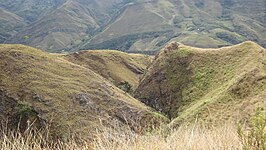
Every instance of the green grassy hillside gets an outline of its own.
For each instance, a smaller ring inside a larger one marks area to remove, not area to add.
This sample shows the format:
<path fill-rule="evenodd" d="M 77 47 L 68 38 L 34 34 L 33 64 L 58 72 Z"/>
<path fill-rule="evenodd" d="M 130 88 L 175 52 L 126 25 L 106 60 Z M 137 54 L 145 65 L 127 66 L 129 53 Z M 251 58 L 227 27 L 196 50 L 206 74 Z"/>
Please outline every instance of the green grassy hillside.
<path fill-rule="evenodd" d="M 3 43 L 9 38 L 18 32 L 25 24 L 23 21 L 23 19 L 15 14 L 9 12 L 4 10 L 0 9 L 0 43 Z"/>
<path fill-rule="evenodd" d="M 226 120 L 238 120 L 246 117 L 252 113 L 258 107 L 266 107 L 265 99 L 266 83 L 266 53 L 265 49 L 252 42 L 245 42 L 238 45 L 216 49 L 202 49 L 181 45 L 173 42 L 159 52 L 155 60 L 144 77 L 136 91 L 135 96 L 148 105 L 165 114 L 176 123 L 186 120 L 190 121 L 196 118 L 204 120 L 204 123 L 220 123 Z"/>
<path fill-rule="evenodd" d="M 58 51 L 74 49 L 73 46 L 78 44 L 88 39 L 99 30 L 109 22 L 110 22 L 120 8 L 123 7 L 123 0 L 104 0 L 100 1 L 94 0 L 86 1 L 88 0 L 79 0 L 75 1 L 69 0 L 49 0 L 49 2 L 37 2 L 29 0 L 24 2 L 21 0 L 17 0 L 14 5 L 7 2 L 4 3 L 3 9 L 5 9 L 20 15 L 17 11 L 13 9 L 18 7 L 24 11 L 20 13 L 26 16 L 23 18 L 29 18 L 33 17 L 34 21 L 30 22 L 27 26 L 23 26 L 19 33 L 15 34 L 10 38 L 6 40 L 6 43 L 18 43 L 32 46 L 44 50 L 53 52 Z M 30 38 L 25 39 L 24 36 L 28 36 Z M 24 3 L 28 3 L 29 4 L 25 6 Z M 21 2 L 23 5 L 18 6 Z"/>
<path fill-rule="evenodd" d="M 0 45 L 0 97 L 1 101 L 0 106 L 0 110 L 1 121 L 6 121 L 2 118 L 9 118 L 10 125 L 16 126 L 20 124 L 21 129 L 26 129 L 28 123 L 33 123 L 40 127 L 51 125 L 52 129 L 51 133 L 62 138 L 68 137 L 71 134 L 76 133 L 82 136 L 89 136 L 95 133 L 96 129 L 106 125 L 110 126 L 121 125 L 128 125 L 133 129 L 139 132 L 147 127 L 157 125 L 162 121 L 167 119 L 155 112 L 153 110 L 116 87 L 110 82 L 87 67 L 82 66 L 66 60 L 62 55 L 52 54 L 47 53 L 40 50 L 21 45 Z"/>
<path fill-rule="evenodd" d="M 66 55 L 64 55 L 64 58 L 74 63 L 90 69 L 104 77 L 112 82 L 116 85 L 118 85 L 125 81 L 127 82 L 135 88 L 139 83 L 140 78 L 144 73 L 147 67 L 151 64 L 152 60 L 153 59 L 149 56 L 142 55 L 138 54 L 129 54 L 122 52 L 118 51 L 106 50 L 91 50 L 87 51 L 82 51 Z"/>
<path fill-rule="evenodd" d="M 157 54 L 152 62 L 150 57 L 137 54 L 129 54 L 117 51 L 104 50 L 84 51 L 68 54 L 53 54 L 22 45 L 0 45 L 0 135 L 0 149 L 116 149 L 195 149 L 242 149 L 246 147 L 253 149 L 265 146 L 265 131 L 266 85 L 266 50 L 254 42 L 248 41 L 237 45 L 214 49 L 206 49 L 191 47 L 175 42 L 171 42 Z M 114 85 L 122 81 L 126 81 L 137 87 L 133 94 L 139 101 Z M 45 130 L 34 130 L 34 126 L 40 128 Z M 141 81 L 137 80 L 141 74 Z M 159 130 L 150 130 L 155 128 Z"/>
<path fill-rule="evenodd" d="M 30 23 L 35 21 L 49 12 L 52 11 L 58 7 L 67 0 L 48 0 L 44 1 L 40 0 L 0 0 L 1 4 L 0 5 L 1 9 L 8 11 L 17 15 L 24 19 L 23 21 L 27 22 L 25 23 Z"/>
<path fill-rule="evenodd" d="M 0 29 L 3 28 L 4 34 L 1 43 L 17 43 L 24 44 L 52 52 L 73 51 L 88 49 L 117 49 L 125 51 L 155 51 L 161 49 L 168 41 L 175 40 L 181 42 L 187 45 L 205 48 L 216 48 L 224 46 L 237 44 L 247 40 L 251 40 L 265 47 L 266 37 L 264 33 L 266 32 L 265 21 L 266 4 L 265 0 L 221 0 L 217 1 L 197 0 L 103 0 L 99 1 L 95 0 L 51 0 L 47 1 L 35 0 L 15 0 L 9 1 L 2 0 L 0 6 L 1 10 L 17 15 L 23 19 L 18 22 L 24 24 L 18 28 L 11 27 L 16 26 L 14 22 L 9 26 L 12 21 L 12 17 L 10 17 L 10 21 L 0 24 Z M 17 33 L 13 33 L 16 28 Z"/>
<path fill-rule="evenodd" d="M 141 0 L 136 0 L 130 5 L 126 9 L 115 21 L 109 24 L 103 31 L 96 35 L 90 40 L 79 48 L 106 48 L 119 49 L 129 51 L 150 51 L 159 50 L 166 43 L 171 40 L 175 40 L 191 46 L 201 47 L 206 48 L 211 47 L 215 48 L 239 43 L 246 40 L 253 40 L 264 46 L 265 46 L 265 21 L 265 1 L 261 0 L 252 1 L 248 0 L 244 2 L 239 0 L 229 1 L 221 1 L 177 0 L 173 1 L 169 0 L 147 1 Z"/>

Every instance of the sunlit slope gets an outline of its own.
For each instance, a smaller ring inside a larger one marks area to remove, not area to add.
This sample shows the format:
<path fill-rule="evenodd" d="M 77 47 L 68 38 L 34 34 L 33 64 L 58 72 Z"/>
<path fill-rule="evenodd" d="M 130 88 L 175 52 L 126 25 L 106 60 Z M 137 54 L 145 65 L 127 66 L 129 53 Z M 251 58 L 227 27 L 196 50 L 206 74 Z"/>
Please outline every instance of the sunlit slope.
<path fill-rule="evenodd" d="M 265 46 L 266 37 L 264 33 L 266 32 L 265 24 L 266 2 L 262 0 L 257 0 L 253 1 L 249 0 L 234 0 L 230 1 L 226 0 L 216 1 L 192 0 L 159 0 L 155 1 L 141 0 L 136 0 L 126 7 L 126 9 L 114 21 L 109 23 L 103 30 L 94 36 L 86 43 L 79 48 L 94 49 L 102 49 L 104 48 L 119 49 L 127 51 L 151 51 L 158 50 L 171 40 L 175 40 L 191 46 L 206 48 L 210 47 L 215 48 L 224 46 L 237 44 L 246 40 L 251 40 Z"/>
<path fill-rule="evenodd" d="M 173 42 L 159 52 L 153 64 L 148 70 L 136 91 L 134 95 L 143 102 L 159 111 L 163 112 L 176 122 L 184 120 L 193 120 L 196 118 L 202 119 L 207 123 L 208 121 L 221 122 L 225 120 L 238 119 L 243 118 L 253 112 L 256 107 L 266 107 L 265 99 L 266 81 L 266 50 L 253 42 L 245 42 L 238 45 L 216 49 L 201 49 L 178 44 Z"/>
<path fill-rule="evenodd" d="M 60 55 L 47 53 L 40 50 L 21 45 L 0 45 L 0 80 L 1 100 L 0 107 L 1 111 L 0 115 L 2 118 L 9 117 L 11 124 L 16 125 L 18 116 L 22 116 L 21 125 L 25 127 L 27 120 L 31 121 L 35 120 L 39 126 L 51 123 L 53 131 L 58 132 L 58 136 L 67 136 L 71 133 L 78 133 L 82 135 L 90 135 L 96 131 L 95 128 L 101 128 L 101 125 L 113 125 L 118 124 L 123 125 L 128 124 L 135 130 L 139 131 L 144 129 L 150 125 L 159 124 L 160 121 L 164 120 L 162 116 L 157 114 L 153 110 L 114 86 L 113 84 L 98 74 L 87 68 L 68 61 Z"/>
<path fill-rule="evenodd" d="M 201 0 L 74 0 L 49 0 L 45 1 L 39 0 L 17 0 L 13 1 L 9 0 L 1 0 L 0 9 L 11 14 L 16 15 L 23 19 L 19 19 L 20 26 L 16 26 L 12 16 L 5 22 L 1 22 L 0 29 L 3 28 L 6 34 L 1 34 L 3 43 L 18 43 L 28 45 L 52 52 L 71 51 L 94 49 L 117 49 L 125 51 L 134 51 L 143 52 L 160 50 L 167 43 L 172 40 L 191 46 L 206 48 L 210 47 L 215 48 L 237 44 L 247 40 L 251 40 L 265 47 L 266 35 L 265 19 L 266 13 L 266 1 L 264 0 Z M 28 38 L 23 37 L 28 36 Z"/>
<path fill-rule="evenodd" d="M 66 55 L 63 57 L 71 62 L 78 64 L 82 66 L 90 69 L 101 75 L 112 82 L 116 85 L 118 85 L 122 82 L 127 82 L 135 88 L 138 84 L 140 80 L 140 78 L 144 73 L 147 67 L 151 64 L 152 60 L 153 59 L 149 56 L 138 54 L 128 54 L 123 52 L 110 50 L 91 50 L 87 51 L 83 51 Z"/>

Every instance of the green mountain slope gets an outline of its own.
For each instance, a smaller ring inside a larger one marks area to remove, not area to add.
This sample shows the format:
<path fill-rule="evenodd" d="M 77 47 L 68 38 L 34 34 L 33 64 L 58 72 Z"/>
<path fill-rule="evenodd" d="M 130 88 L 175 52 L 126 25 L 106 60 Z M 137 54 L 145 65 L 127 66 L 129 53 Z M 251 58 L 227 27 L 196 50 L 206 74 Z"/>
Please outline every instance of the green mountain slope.
<path fill-rule="evenodd" d="M 138 54 L 129 54 L 122 52 L 110 50 L 89 50 L 87 51 L 83 51 L 77 52 L 70 54 L 64 56 L 67 60 L 74 63 L 90 69 L 99 74 L 113 83 L 118 86 L 122 83 L 124 82 L 128 82 L 132 87 L 133 85 L 133 89 L 137 87 L 138 85 L 141 77 L 145 72 L 147 67 L 151 64 L 152 60 L 153 59 L 149 56 L 142 55 Z"/>
<path fill-rule="evenodd" d="M 23 19 L 15 14 L 12 13 L 4 10 L 0 9 L 0 43 L 2 43 L 6 41 L 9 38 L 18 32 L 25 24 L 23 21 Z"/>
<path fill-rule="evenodd" d="M 216 49 L 203 49 L 180 45 L 174 42 L 162 49 L 144 77 L 136 91 L 135 96 L 148 105 L 165 114 L 172 119 L 175 124 L 185 120 L 189 121 L 197 119 L 203 119 L 205 123 L 211 122 L 219 124 L 226 120 L 238 120 L 244 118 L 252 113 L 258 107 L 266 107 L 265 99 L 266 85 L 266 50 L 253 42 L 245 42 L 238 45 Z"/>
<path fill-rule="evenodd" d="M 71 44 L 82 36 L 85 36 L 88 29 L 98 28 L 97 22 L 89 15 L 89 11 L 80 4 L 74 1 L 69 1 L 65 3 L 60 7 L 53 12 L 36 22 L 28 26 L 22 31 L 15 36 L 10 43 L 16 43 L 17 40 L 21 43 L 48 50 L 48 51 L 52 50 L 56 50 L 64 48 Z M 27 39 L 22 39 L 26 35 L 30 37 Z"/>
<path fill-rule="evenodd" d="M 128 125 L 136 131 L 140 131 L 152 125 L 159 125 L 161 121 L 167 120 L 162 116 L 153 111 L 153 110 L 116 87 L 110 82 L 93 71 L 80 65 L 68 61 L 61 55 L 47 53 L 30 47 L 19 45 L 0 45 L 0 97 L 1 101 L 0 106 L 0 114 L 1 122 L 8 118 L 9 123 L 15 127 L 19 124 L 21 129 L 25 129 L 28 123 L 33 123 L 40 127 L 51 125 L 53 134 L 60 137 L 66 137 L 73 133 L 81 134 L 83 136 L 90 136 L 96 131 L 95 129 L 106 125 L 110 126 L 123 125 Z"/>
<path fill-rule="evenodd" d="M 100 33 L 95 36 L 86 44 L 82 47 L 89 48 L 106 48 L 119 49 L 133 51 L 141 51 L 146 50 L 150 51 L 159 49 L 167 42 L 172 39 L 190 45 L 200 47 L 220 47 L 226 45 L 236 44 L 246 40 L 252 40 L 264 45 L 266 40 L 265 31 L 266 2 L 262 0 L 250 1 L 246 0 L 245 2 L 237 0 L 231 1 L 219 1 L 177 0 L 166 0 L 150 1 L 138 0 L 133 3 L 125 9 L 125 10 L 114 22 L 110 24 Z"/>
<path fill-rule="evenodd" d="M 98 1 L 94 0 L 60 0 L 50 0 L 45 2 L 28 0 L 24 1 L 20 0 L 10 0 L 1 2 L 0 8 L 4 10 L 15 14 L 23 18 L 26 25 L 21 28 L 17 34 L 13 34 L 7 29 L 9 36 L 4 37 L 6 43 L 21 43 L 40 48 L 44 50 L 53 51 L 76 51 L 82 49 L 117 49 L 125 51 L 155 51 L 161 49 L 168 41 L 175 40 L 191 46 L 204 47 L 211 47 L 215 48 L 223 46 L 236 44 L 247 40 L 251 40 L 265 47 L 266 36 L 265 35 L 266 29 L 265 25 L 266 11 L 266 4 L 265 0 L 217 0 L 210 1 L 204 0 L 110 0 L 102 0 Z M 24 36 L 30 37 L 25 40 Z"/>
<path fill-rule="evenodd" d="M 108 23 L 117 12 L 121 6 L 117 5 L 123 1 L 121 0 L 104 1 L 88 0 L 78 0 L 74 1 L 72 0 L 68 0 L 55 7 L 49 12 L 44 12 L 42 16 L 39 16 L 38 20 L 33 22 L 26 26 L 17 34 L 5 42 L 10 43 L 20 43 L 32 46 L 46 50 L 51 51 L 66 49 L 70 49 L 73 45 L 77 44 L 84 40 L 88 39 L 93 34 L 101 27 Z M 23 39 L 25 35 L 30 38 Z M 52 1 L 56 2 L 55 0 Z"/>
<path fill-rule="evenodd" d="M 64 2 L 67 0 L 44 0 L 46 1 L 40 0 L 0 0 L 0 8 L 3 9 L 4 9 L 17 15 L 24 19 L 25 22 L 29 23 L 33 22 L 37 20 L 41 17 L 46 15 L 49 12 L 54 10 L 58 7 Z"/>

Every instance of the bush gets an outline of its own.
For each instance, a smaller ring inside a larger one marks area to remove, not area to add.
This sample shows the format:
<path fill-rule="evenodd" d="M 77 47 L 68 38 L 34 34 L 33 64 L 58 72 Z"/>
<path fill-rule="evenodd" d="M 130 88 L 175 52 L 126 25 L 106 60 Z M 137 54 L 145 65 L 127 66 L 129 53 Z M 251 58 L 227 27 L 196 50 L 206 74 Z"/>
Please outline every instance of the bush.
<path fill-rule="evenodd" d="M 132 92 L 132 85 L 130 85 L 130 83 L 126 81 L 122 82 L 117 86 L 120 88 L 120 89 L 128 93 Z"/>
<path fill-rule="evenodd" d="M 23 35 L 23 39 L 29 39 L 29 36 L 25 35 L 24 37 Z"/>
<path fill-rule="evenodd" d="M 240 138 L 243 145 L 243 149 L 246 150 L 265 150 L 266 148 L 266 130 L 265 132 L 266 126 L 266 117 L 264 113 L 262 112 L 262 108 L 258 108 L 255 115 L 249 119 L 249 124 L 246 130 L 243 129 L 243 126 L 238 125 L 238 134 Z"/>
<path fill-rule="evenodd" d="M 29 127 L 33 126 L 37 128 L 40 128 L 40 121 L 38 115 L 38 113 L 31 107 L 25 103 L 21 102 L 19 102 L 15 108 L 15 114 L 14 118 L 13 125 L 18 127 L 18 130 L 19 128 L 21 132 L 25 132 L 23 131 L 28 130 Z"/>

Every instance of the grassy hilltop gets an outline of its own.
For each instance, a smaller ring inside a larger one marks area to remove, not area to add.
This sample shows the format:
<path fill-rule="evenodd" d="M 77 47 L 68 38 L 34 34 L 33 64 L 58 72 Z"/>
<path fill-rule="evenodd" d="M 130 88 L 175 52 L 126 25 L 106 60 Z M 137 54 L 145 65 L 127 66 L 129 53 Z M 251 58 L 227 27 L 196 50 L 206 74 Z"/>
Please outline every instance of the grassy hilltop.
<path fill-rule="evenodd" d="M 90 50 L 88 51 L 83 51 L 66 55 L 63 57 L 71 62 L 78 64 L 82 66 L 90 69 L 104 77 L 112 82 L 116 85 L 119 85 L 121 82 L 126 81 L 135 88 L 139 83 L 141 77 L 144 73 L 149 65 L 151 64 L 152 60 L 151 56 L 147 56 L 139 54 L 129 54 L 117 51 L 109 50 Z"/>
<path fill-rule="evenodd" d="M 226 120 L 239 119 L 244 118 L 258 107 L 266 107 L 265 99 L 266 81 L 266 50 L 253 42 L 245 42 L 238 45 L 216 49 L 201 49 L 178 44 L 174 42 L 171 43 L 159 53 L 151 66 L 148 70 L 135 92 L 135 96 L 143 102 L 168 116 L 175 122 L 184 120 L 189 120 L 197 117 L 204 120 L 204 123 L 209 122 L 218 124 Z"/>
<path fill-rule="evenodd" d="M 4 44 L 0 45 L 0 116 L 1 124 L 0 149 L 86 149 L 168 149 L 239 149 L 265 146 L 265 137 L 266 118 L 265 114 L 266 102 L 266 50 L 254 42 L 248 41 L 237 45 L 214 49 L 197 48 L 174 42 L 168 44 L 154 57 L 137 54 L 129 54 L 117 51 L 103 50 L 83 51 L 66 54 L 53 54 L 26 46 Z M 130 91 L 121 91 L 121 82 L 132 86 Z M 42 131 L 30 130 L 36 128 Z"/>
<path fill-rule="evenodd" d="M 0 73 L 1 105 L 0 117 L 10 117 L 10 124 L 17 125 L 19 117 L 22 115 L 21 126 L 22 130 L 26 128 L 26 120 L 35 121 L 36 126 L 42 126 L 51 122 L 55 131 L 60 135 L 64 137 L 72 133 L 78 133 L 82 135 L 90 135 L 101 125 L 106 125 L 110 126 L 118 124 L 123 125 L 129 124 L 135 130 L 139 132 L 146 127 L 159 123 L 167 119 L 157 114 L 154 110 L 135 99 L 131 96 L 118 88 L 114 84 L 87 67 L 71 62 L 65 59 L 68 56 L 47 53 L 40 50 L 21 45 L 0 45 L 0 66 L 1 68 Z M 130 58 L 132 55 L 125 54 L 120 54 Z M 129 75 L 134 74 L 128 69 Z M 137 82 L 134 77 L 131 82 Z"/>

